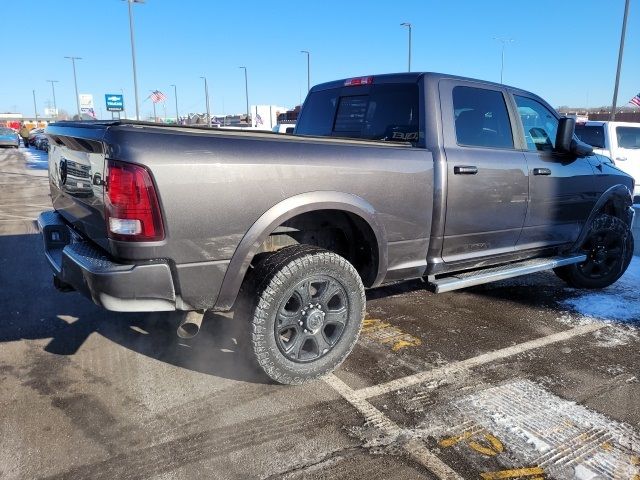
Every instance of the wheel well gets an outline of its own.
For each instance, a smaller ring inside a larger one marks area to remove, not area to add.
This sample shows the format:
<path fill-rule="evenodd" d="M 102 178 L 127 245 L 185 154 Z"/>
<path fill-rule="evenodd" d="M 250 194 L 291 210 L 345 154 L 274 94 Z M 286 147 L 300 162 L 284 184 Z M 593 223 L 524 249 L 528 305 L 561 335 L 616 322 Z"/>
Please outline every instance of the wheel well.
<path fill-rule="evenodd" d="M 619 197 L 613 197 L 611 198 L 600 208 L 599 213 L 603 214 L 607 214 L 618 218 L 626 222 L 627 218 L 625 214 L 625 207 L 624 200 Z"/>
<path fill-rule="evenodd" d="M 299 244 L 305 244 L 314 245 L 333 252 L 347 259 L 357 270 L 365 286 L 372 285 L 378 272 L 378 261 L 379 257 L 378 246 L 375 234 L 367 222 L 361 217 L 352 213 L 339 210 L 318 210 L 298 215 L 284 222 L 276 228 L 262 244 L 254 260 L 258 258 L 260 253 L 273 252 L 288 245 Z"/>

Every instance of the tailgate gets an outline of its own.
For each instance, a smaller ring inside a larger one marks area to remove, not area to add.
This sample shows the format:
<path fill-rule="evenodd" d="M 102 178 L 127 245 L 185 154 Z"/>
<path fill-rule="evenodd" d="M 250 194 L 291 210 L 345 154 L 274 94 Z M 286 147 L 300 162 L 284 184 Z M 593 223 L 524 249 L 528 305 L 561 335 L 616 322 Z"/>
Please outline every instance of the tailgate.
<path fill-rule="evenodd" d="M 104 205 L 104 192 L 105 148 L 102 141 L 108 125 L 102 123 L 74 122 L 67 124 L 54 124 L 48 127 L 46 132 L 50 139 L 49 164 L 49 179 L 53 206 L 58 213 L 78 231 L 104 248 L 108 247 Z"/>

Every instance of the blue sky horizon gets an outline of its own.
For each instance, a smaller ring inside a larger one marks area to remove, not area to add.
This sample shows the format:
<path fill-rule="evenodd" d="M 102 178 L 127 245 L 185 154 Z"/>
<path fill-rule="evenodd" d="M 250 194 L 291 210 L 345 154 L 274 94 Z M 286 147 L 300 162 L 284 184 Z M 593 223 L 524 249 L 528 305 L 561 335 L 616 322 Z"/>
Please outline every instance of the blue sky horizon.
<path fill-rule="evenodd" d="M 505 48 L 504 82 L 539 94 L 555 106 L 596 107 L 611 104 L 625 0 L 538 0 L 535 4 L 503 0 L 476 2 L 469 0 L 398 1 L 391 4 L 354 0 L 347 2 L 328 0 L 321 3 L 247 1 L 241 5 L 200 0 L 148 0 L 143 4 L 133 4 L 141 116 L 152 113 L 151 100 L 144 100 L 153 89 L 167 94 L 166 105 L 158 104 L 158 115 L 175 116 L 173 84 L 177 85 L 180 114 L 205 111 L 204 89 L 201 76 L 208 78 L 212 112 L 220 115 L 245 112 L 244 72 L 238 67 L 247 66 L 250 104 L 275 104 L 291 108 L 305 99 L 307 82 L 306 57 L 300 50 L 311 51 L 311 84 L 355 76 L 407 71 L 407 29 L 399 25 L 405 21 L 413 24 L 412 70 L 442 72 L 500 82 L 501 45 L 494 37 L 513 39 Z M 4 20 L 0 40 L 4 46 L 5 59 L 0 86 L 0 113 L 14 110 L 33 116 L 32 90 L 36 91 L 39 115 L 52 100 L 51 85 L 45 80 L 56 80 L 57 107 L 74 114 L 76 107 L 71 63 L 64 56 L 83 57 L 77 62 L 78 92 L 93 94 L 96 108 L 105 118 L 104 94 L 123 92 L 128 117 L 135 113 L 127 4 L 120 0 L 32 0 L 28 2 L 6 2 L 2 8 Z M 640 5 L 632 1 L 629 17 L 618 104 L 623 105 L 640 90 Z"/>

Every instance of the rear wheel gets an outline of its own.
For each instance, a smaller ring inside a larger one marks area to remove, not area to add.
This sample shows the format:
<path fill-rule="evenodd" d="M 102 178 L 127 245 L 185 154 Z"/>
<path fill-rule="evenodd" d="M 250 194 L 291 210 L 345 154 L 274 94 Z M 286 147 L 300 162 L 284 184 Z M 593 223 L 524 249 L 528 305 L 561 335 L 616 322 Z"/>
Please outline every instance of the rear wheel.
<path fill-rule="evenodd" d="M 249 294 L 254 299 L 249 313 L 252 327 L 251 340 L 253 352 L 258 365 L 272 379 L 281 384 L 300 384 L 317 378 L 330 372 L 340 365 L 352 350 L 358 338 L 364 314 L 365 302 L 364 288 L 357 272 L 348 261 L 334 253 L 311 246 L 293 245 L 282 249 L 268 256 L 257 265 L 243 288 L 245 296 Z"/>
<path fill-rule="evenodd" d="M 605 288 L 618 280 L 625 272 L 632 258 L 634 247 L 634 242 L 632 234 L 628 226 L 619 218 L 603 213 L 594 219 L 581 250 L 587 255 L 587 260 L 584 262 L 554 269 L 555 273 L 563 280 L 573 287 L 593 289 Z"/>

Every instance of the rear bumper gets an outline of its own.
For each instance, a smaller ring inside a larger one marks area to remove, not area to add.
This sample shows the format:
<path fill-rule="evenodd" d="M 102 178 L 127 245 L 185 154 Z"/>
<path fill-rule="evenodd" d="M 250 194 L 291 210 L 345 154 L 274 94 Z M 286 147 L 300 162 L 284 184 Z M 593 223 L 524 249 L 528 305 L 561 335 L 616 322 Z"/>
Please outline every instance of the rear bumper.
<path fill-rule="evenodd" d="M 59 214 L 54 211 L 40 213 L 38 224 L 43 239 L 45 255 L 56 277 L 91 299 L 97 304 L 111 311 L 138 312 L 143 311 L 170 311 L 176 309 L 176 295 L 171 270 L 168 263 L 160 260 L 138 264 L 124 264 L 114 262 L 98 248 L 91 243 L 83 240 L 68 227 Z"/>

